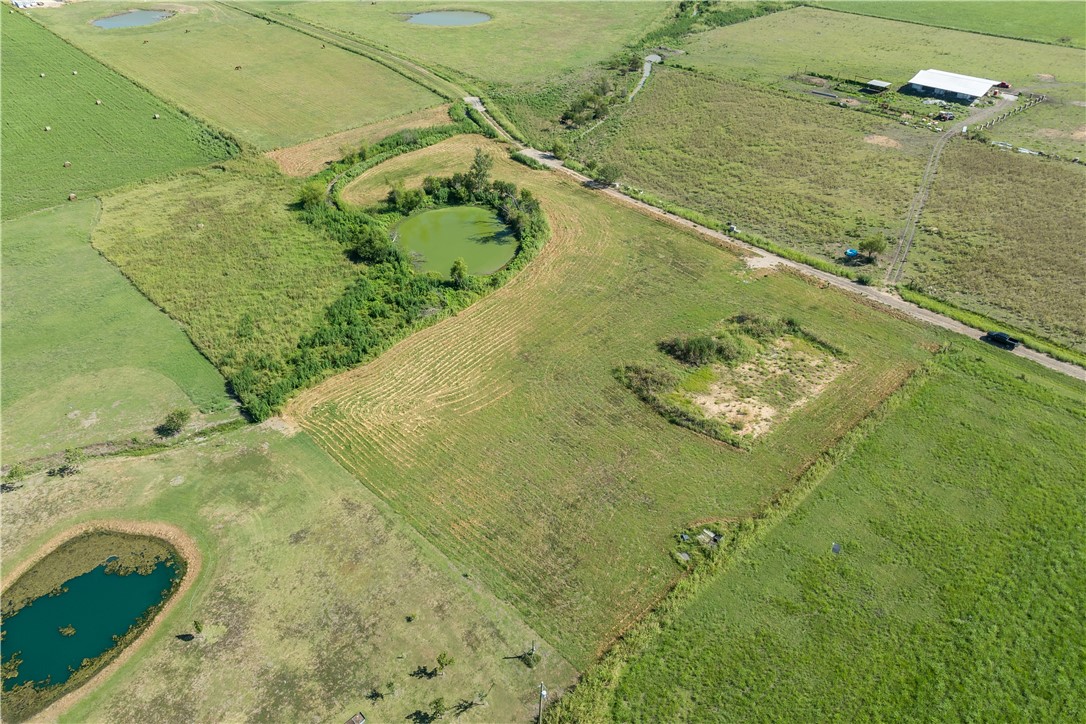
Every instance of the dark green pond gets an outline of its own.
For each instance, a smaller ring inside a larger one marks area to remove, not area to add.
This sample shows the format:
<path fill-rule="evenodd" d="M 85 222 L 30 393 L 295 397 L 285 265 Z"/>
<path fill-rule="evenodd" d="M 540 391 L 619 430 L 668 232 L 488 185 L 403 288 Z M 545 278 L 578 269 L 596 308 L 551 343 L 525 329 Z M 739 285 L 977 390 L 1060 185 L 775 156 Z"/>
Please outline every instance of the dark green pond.
<path fill-rule="evenodd" d="M 95 658 L 115 645 L 114 636 L 123 636 L 143 613 L 161 601 L 170 588 L 176 569 L 160 561 L 147 576 L 134 573 L 127 575 L 107 574 L 105 564 L 66 582 L 66 591 L 56 596 L 42 596 L 3 621 L 3 663 L 18 653 L 21 660 L 17 676 L 4 682 L 4 690 L 31 680 L 37 687 L 62 684 L 87 658 Z M 75 633 L 69 637 L 60 633 L 61 628 L 74 627 Z"/>

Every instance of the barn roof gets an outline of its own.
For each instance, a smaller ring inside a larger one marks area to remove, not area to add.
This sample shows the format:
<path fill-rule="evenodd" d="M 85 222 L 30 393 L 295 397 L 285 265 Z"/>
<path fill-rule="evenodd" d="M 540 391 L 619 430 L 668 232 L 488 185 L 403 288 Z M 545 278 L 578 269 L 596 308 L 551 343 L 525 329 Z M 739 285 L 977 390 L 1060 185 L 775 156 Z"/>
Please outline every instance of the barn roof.
<path fill-rule="evenodd" d="M 992 86 L 997 85 L 999 81 L 992 80 L 932 69 L 919 71 L 910 81 L 910 83 L 919 85 L 977 97 L 985 95 Z"/>

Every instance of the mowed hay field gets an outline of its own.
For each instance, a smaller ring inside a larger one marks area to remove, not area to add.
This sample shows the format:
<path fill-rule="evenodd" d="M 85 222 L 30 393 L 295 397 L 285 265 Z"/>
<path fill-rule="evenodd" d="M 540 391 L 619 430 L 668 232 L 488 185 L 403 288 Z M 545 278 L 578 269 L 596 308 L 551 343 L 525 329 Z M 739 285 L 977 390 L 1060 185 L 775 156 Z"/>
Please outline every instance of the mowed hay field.
<path fill-rule="evenodd" d="M 147 433 L 173 408 L 222 410 L 231 405 L 222 376 L 197 352 L 178 325 L 148 302 L 125 278 L 90 246 L 89 239 L 98 214 L 97 203 L 90 199 L 3 222 L 2 281 L 2 394 L 4 405 L 3 455 L 6 464 L 73 447 Z"/>
<path fill-rule="evenodd" d="M 364 172 L 345 186 L 341 193 L 342 200 L 361 206 L 371 206 L 384 200 L 393 185 L 401 183 L 408 187 L 419 187 L 427 176 L 441 177 L 464 172 L 471 166 L 477 148 L 493 156 L 495 163 L 494 177 L 505 180 L 524 177 L 527 169 L 509 158 L 509 146 L 473 134 L 455 136 L 432 147 L 422 149 L 397 156 Z"/>
<path fill-rule="evenodd" d="M 371 721 L 402 721 L 442 696 L 449 707 L 487 691 L 486 704 L 463 715 L 464 721 L 523 721 L 535 711 L 540 677 L 558 692 L 572 680 L 576 672 L 511 610 L 451 565 L 411 529 L 394 519 L 364 486 L 344 472 L 303 433 L 289 437 L 267 426 L 248 428 L 150 457 L 95 460 L 76 476 L 60 479 L 32 478 L 14 492 L 5 492 L 3 566 L 10 571 L 47 539 L 74 524 L 89 520 L 161 521 L 179 526 L 195 539 L 204 560 L 199 578 L 147 642 L 126 664 L 66 715 L 73 721 L 255 721 L 343 721 L 362 709 Z M 440 652 L 448 652 L 456 662 L 441 675 L 429 679 L 410 676 L 420 665 L 434 670 Z M 534 640 L 540 644 L 541 664 L 532 670 L 510 657 L 525 651 Z M 203 635 L 187 643 L 174 636 L 193 632 L 193 620 L 202 622 Z M 384 699 L 368 700 L 373 688 L 385 694 Z"/>
<path fill-rule="evenodd" d="M 791 275 L 748 272 L 738 257 L 587 191 L 553 172 L 532 171 L 507 159 L 495 164 L 493 176 L 528 188 L 541 199 L 554 233 L 537 258 L 514 280 L 462 313 L 409 337 L 370 364 L 330 379 L 296 397 L 286 410 L 331 454 L 423 534 L 500 597 L 509 601 L 576 666 L 584 666 L 653 603 L 681 573 L 669 553 L 675 533 L 696 521 L 751 514 L 928 358 L 929 333 Z M 661 338 L 700 330 L 741 311 L 793 315 L 808 329 L 847 351 L 849 368 L 820 396 L 768 433 L 748 454 L 667 423 L 622 386 L 612 374 L 618 365 L 663 359 L 655 346 Z M 443 143 L 428 148 L 435 169 L 447 164 Z"/>
<path fill-rule="evenodd" d="M 939 360 L 920 389 L 900 403 L 821 484 L 812 495 L 665 622 L 645 653 L 624 668 L 608 715 L 615 721 L 1081 721 L 1086 707 L 1086 690 L 1081 673 L 1084 664 L 1086 569 L 1081 553 L 1086 468 L 1080 447 L 1086 431 L 1082 414 L 1083 385 L 977 343 L 966 343 Z"/>
<path fill-rule="evenodd" d="M 976 0 L 947 2 L 943 0 L 875 0 L 848 0 L 847 2 L 827 1 L 818 4 L 832 9 L 941 27 L 1051 43 L 1073 45 L 1081 48 L 1086 46 L 1086 24 L 1081 3 L 1057 1 L 1022 1 L 1012 2 Z"/>
<path fill-rule="evenodd" d="M 648 85 L 621 120 L 601 134 L 588 136 L 578 147 L 586 157 L 619 165 L 623 182 L 780 243 L 831 257 L 841 257 L 846 246 L 870 232 L 896 236 L 920 178 L 930 149 L 931 137 L 879 118 L 740 83 L 722 81 L 665 67 L 655 71 Z"/>
<path fill-rule="evenodd" d="M 135 180 L 228 157 L 237 150 L 233 143 L 169 106 L 120 75 L 92 59 L 18 12 L 5 14 L 1 32 L 4 49 L 0 73 L 2 84 L 2 123 L 3 167 L 2 217 L 8 218 L 30 211 L 66 202 L 71 192 L 81 197 Z"/>
<path fill-rule="evenodd" d="M 410 13 L 450 9 L 447 4 L 431 2 L 362 3 L 346 2 L 292 3 L 256 3 L 264 11 L 275 10 L 324 27 L 354 35 L 433 66 L 439 66 L 487 83 L 514 85 L 535 82 L 602 61 L 642 36 L 648 29 L 665 18 L 672 3 L 665 2 L 480 2 L 461 8 L 491 15 L 490 21 L 472 26 L 440 27 L 406 23 Z"/>
<path fill-rule="evenodd" d="M 945 152 L 906 264 L 905 280 L 936 296 L 1080 350 L 1086 350 L 1086 266 L 1081 249 L 1086 235 L 1086 220 L 1080 210 L 1086 194 L 1086 169 L 1078 165 L 1014 153 L 978 143 L 953 142 Z"/>
<path fill-rule="evenodd" d="M 294 146 L 275 150 L 265 154 L 275 162 L 284 174 L 297 177 L 308 177 L 324 169 L 328 163 L 337 161 L 358 150 L 360 146 L 380 140 L 400 130 L 435 126 L 449 123 L 449 105 L 446 104 L 371 124 Z"/>
<path fill-rule="evenodd" d="M 293 349 L 299 339 L 312 329 L 328 305 L 338 298 L 357 274 L 357 266 L 347 259 L 339 243 L 301 222 L 292 208 L 302 181 L 281 175 L 271 161 L 255 156 L 105 196 L 101 220 L 93 236 L 93 245 L 138 285 L 138 289 L 182 323 L 192 340 L 228 377 L 250 357 L 277 358 Z"/>
<path fill-rule="evenodd" d="M 324 47 L 318 40 L 218 4 L 198 3 L 164 22 L 130 29 L 103 30 L 88 24 L 91 20 L 127 10 L 130 4 L 111 2 L 76 3 L 35 15 L 62 36 L 185 109 L 211 121 L 262 150 L 286 146 L 440 104 L 441 98 L 374 61 L 332 46 Z"/>

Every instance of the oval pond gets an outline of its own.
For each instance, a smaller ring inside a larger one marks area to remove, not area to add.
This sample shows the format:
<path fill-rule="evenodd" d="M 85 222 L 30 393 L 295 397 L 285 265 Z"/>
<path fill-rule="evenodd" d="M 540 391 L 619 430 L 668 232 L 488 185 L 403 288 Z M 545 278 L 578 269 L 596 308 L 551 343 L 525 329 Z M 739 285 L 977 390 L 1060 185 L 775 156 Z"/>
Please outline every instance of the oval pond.
<path fill-rule="evenodd" d="M 456 258 L 465 259 L 469 275 L 487 275 L 503 267 L 516 254 L 517 242 L 512 230 L 500 220 L 494 212 L 488 209 L 474 206 L 456 206 L 422 212 L 408 218 L 396 228 L 399 243 L 413 258 L 417 267 L 423 271 L 433 271 L 447 277 Z"/>
<path fill-rule="evenodd" d="M 112 16 L 97 19 L 91 22 L 94 26 L 106 29 L 114 29 L 136 27 L 150 25 L 170 18 L 175 13 L 159 10 L 133 10 Z"/>
<path fill-rule="evenodd" d="M 492 19 L 490 15 L 484 13 L 472 11 L 431 11 L 410 15 L 407 20 L 408 23 L 421 25 L 451 27 L 475 25 L 487 22 Z"/>
<path fill-rule="evenodd" d="M 186 561 L 168 541 L 152 536 L 108 530 L 89 530 L 69 539 L 42 556 L 0 594 L 3 684 L 0 699 L 0 717 L 5 721 L 21 721 L 31 718 L 63 696 L 87 682 L 141 634 L 180 587 L 187 570 Z"/>
<path fill-rule="evenodd" d="M 170 588 L 175 569 L 160 561 L 148 575 L 133 573 L 126 575 L 107 573 L 105 564 L 64 583 L 62 593 L 40 598 L 3 621 L 4 662 L 17 652 L 21 661 L 17 676 L 4 681 L 4 691 L 31 680 L 39 687 L 44 685 L 47 679 L 52 686 L 66 682 L 74 669 L 78 669 L 85 658 L 96 658 L 114 645 L 114 636 L 123 636 L 149 608 L 161 602 Z"/>

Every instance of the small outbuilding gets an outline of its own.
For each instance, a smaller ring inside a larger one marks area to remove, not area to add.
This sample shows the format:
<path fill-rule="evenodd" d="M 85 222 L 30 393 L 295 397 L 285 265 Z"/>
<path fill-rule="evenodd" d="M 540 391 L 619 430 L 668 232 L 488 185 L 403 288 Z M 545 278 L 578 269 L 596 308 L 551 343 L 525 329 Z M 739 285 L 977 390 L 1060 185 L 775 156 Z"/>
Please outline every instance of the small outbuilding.
<path fill-rule="evenodd" d="M 867 90 L 874 93 L 880 93 L 890 88 L 892 84 L 890 82 L 874 79 L 867 81 L 866 86 Z"/>
<path fill-rule="evenodd" d="M 909 86 L 914 92 L 943 97 L 950 97 L 966 101 L 970 103 L 987 94 L 1000 81 L 969 76 L 940 70 L 930 69 L 918 72 L 909 82 Z"/>

